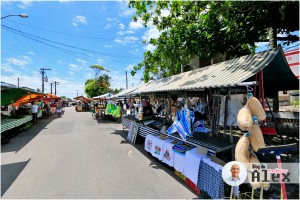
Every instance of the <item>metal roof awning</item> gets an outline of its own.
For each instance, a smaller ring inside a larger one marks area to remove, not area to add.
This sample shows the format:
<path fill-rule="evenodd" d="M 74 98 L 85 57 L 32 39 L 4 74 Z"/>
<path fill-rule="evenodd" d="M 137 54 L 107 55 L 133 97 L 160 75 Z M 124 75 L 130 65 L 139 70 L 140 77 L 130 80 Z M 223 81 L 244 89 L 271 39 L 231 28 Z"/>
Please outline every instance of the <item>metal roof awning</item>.
<path fill-rule="evenodd" d="M 125 90 L 124 90 L 117 94 L 110 96 L 109 99 L 120 98 L 126 97 L 130 95 L 131 95 L 132 92 L 136 90 L 140 87 L 144 85 L 140 85 L 140 86 L 131 87 Z"/>
<path fill-rule="evenodd" d="M 105 94 L 93 97 L 92 98 L 93 100 L 100 99 L 107 99 L 111 97 L 112 96 L 114 95 L 111 93 L 107 93 Z"/>
<path fill-rule="evenodd" d="M 284 55 L 282 49 L 279 47 L 273 50 L 269 50 L 237 58 L 212 65 L 161 79 L 149 82 L 132 92 L 137 94 L 144 93 L 162 92 L 171 91 L 184 91 L 203 90 L 207 88 L 233 87 L 241 85 L 241 83 L 249 81 L 255 81 L 255 76 L 262 68 L 264 72 L 264 77 L 265 95 L 269 97 L 273 95 L 278 91 L 283 90 L 299 89 L 299 84 L 298 80 L 293 73 L 288 65 Z"/>

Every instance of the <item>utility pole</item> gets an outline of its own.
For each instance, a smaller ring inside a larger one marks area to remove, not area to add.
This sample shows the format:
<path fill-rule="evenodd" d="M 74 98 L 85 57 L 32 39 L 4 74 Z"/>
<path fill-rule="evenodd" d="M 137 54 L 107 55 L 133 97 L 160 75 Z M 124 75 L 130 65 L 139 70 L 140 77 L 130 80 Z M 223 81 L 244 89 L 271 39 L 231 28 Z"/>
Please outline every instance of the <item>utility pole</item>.
<path fill-rule="evenodd" d="M 78 96 L 78 91 L 80 90 L 76 90 L 77 92 L 77 98 Z"/>
<path fill-rule="evenodd" d="M 126 71 L 126 89 L 128 89 L 128 84 L 127 73 L 127 69 Z"/>
<path fill-rule="evenodd" d="M 18 87 L 19 89 L 19 81 L 20 79 L 18 77 L 18 85 L 17 83 Z"/>
<path fill-rule="evenodd" d="M 40 68 L 40 72 L 42 75 L 42 93 L 44 93 L 44 88 L 45 74 L 46 72 L 44 71 L 49 70 L 50 70 L 52 69 Z M 47 79 L 46 82 L 48 81 Z"/>
<path fill-rule="evenodd" d="M 51 88 L 51 95 L 52 93 L 52 83 L 53 85 L 52 81 L 50 84 Z"/>
<path fill-rule="evenodd" d="M 56 94 L 56 86 L 59 85 L 59 82 L 55 81 L 54 86 L 55 84 L 55 96 Z"/>

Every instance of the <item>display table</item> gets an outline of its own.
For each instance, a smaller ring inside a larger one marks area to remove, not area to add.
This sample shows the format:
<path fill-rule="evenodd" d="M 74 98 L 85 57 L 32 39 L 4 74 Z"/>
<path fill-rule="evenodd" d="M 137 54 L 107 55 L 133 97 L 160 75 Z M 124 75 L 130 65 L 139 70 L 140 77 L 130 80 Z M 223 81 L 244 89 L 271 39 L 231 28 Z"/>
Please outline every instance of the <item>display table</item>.
<path fill-rule="evenodd" d="M 22 125 L 32 120 L 32 116 L 30 115 L 26 115 L 28 116 L 23 116 L 22 118 L 18 119 L 14 119 L 10 118 L 6 119 L 1 119 L 1 133 L 11 129 Z"/>
<path fill-rule="evenodd" d="M 235 137 L 234 136 L 232 145 L 229 141 L 230 141 L 229 135 L 224 136 L 222 135 L 216 138 L 210 138 L 204 133 L 195 133 L 191 139 L 191 137 L 187 137 L 186 141 L 183 141 L 179 134 L 178 133 L 174 133 L 170 135 L 168 135 L 168 138 L 177 140 L 181 141 L 187 145 L 191 147 L 195 147 L 200 146 L 204 147 L 208 149 L 208 155 L 217 155 L 215 154 L 229 149 L 234 148 L 239 138 L 240 137 Z M 151 134 L 156 136 L 161 135 L 159 131 L 144 125 L 140 122 L 138 130 L 138 135 L 145 137 L 149 134 Z M 124 116 L 122 118 L 122 123 L 125 128 L 129 129 L 131 121 L 136 121 L 136 120 L 130 117 Z"/>

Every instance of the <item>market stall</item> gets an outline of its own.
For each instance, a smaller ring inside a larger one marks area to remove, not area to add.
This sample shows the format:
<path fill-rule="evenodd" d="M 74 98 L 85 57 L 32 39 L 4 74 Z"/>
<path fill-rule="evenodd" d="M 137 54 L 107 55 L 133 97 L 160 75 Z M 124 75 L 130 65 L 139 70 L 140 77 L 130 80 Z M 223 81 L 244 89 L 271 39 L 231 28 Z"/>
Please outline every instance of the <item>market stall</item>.
<path fill-rule="evenodd" d="M 122 125 L 135 131 L 130 131 L 131 137 L 135 134 L 145 137 L 145 150 L 163 162 L 164 156 L 171 155 L 170 151 L 164 153 L 165 146 L 172 147 L 172 151 L 176 152 L 173 156 L 173 164 L 177 173 L 181 173 L 187 182 L 195 188 L 207 192 L 211 198 L 224 198 L 224 182 L 220 173 L 222 166 L 220 158 L 226 162 L 235 160 L 234 153 L 235 146 L 243 134 L 244 129 L 238 129 L 237 116 L 242 107 L 248 103 L 249 94 L 256 85 L 262 86 L 264 90 L 263 96 L 271 98 L 275 96 L 279 90 L 286 90 L 299 89 L 299 83 L 287 64 L 281 48 L 265 51 L 251 55 L 245 56 L 173 76 L 149 82 L 132 91 L 129 95 L 139 95 L 139 101 L 135 112 L 122 117 Z M 145 117 L 143 100 L 147 102 L 146 97 L 150 100 L 149 104 L 155 104 L 157 98 L 161 101 L 156 110 L 150 119 Z M 192 162 L 193 156 L 196 151 L 202 156 L 197 155 L 198 162 Z M 235 126 L 239 134 L 235 137 L 232 130 Z M 186 163 L 193 163 L 192 169 L 184 169 L 190 165 Z M 257 79 L 256 74 L 260 73 L 263 79 Z M 189 170 L 195 171 L 193 176 L 189 175 Z M 263 99 L 259 98 L 260 103 L 265 104 Z M 199 120 L 195 120 L 197 110 Z M 205 150 L 199 153 L 197 149 Z M 160 105 L 161 109 L 157 110 Z"/>
<path fill-rule="evenodd" d="M 83 96 L 79 96 L 74 98 L 76 100 L 76 104 L 75 108 L 76 112 L 86 111 L 90 111 L 89 102 L 90 104 L 91 100 L 90 98 L 87 98 Z"/>

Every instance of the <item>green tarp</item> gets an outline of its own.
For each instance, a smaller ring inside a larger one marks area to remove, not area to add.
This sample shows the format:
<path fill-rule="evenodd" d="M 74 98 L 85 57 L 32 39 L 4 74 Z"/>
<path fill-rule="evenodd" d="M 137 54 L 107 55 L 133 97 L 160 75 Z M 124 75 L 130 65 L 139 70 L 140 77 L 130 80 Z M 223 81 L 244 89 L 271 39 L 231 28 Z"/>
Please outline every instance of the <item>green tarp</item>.
<path fill-rule="evenodd" d="M 2 87 L 1 94 L 1 106 L 8 105 L 13 103 L 22 97 L 29 94 L 36 94 L 39 92 L 34 92 L 21 88 L 9 88 L 3 89 Z"/>

